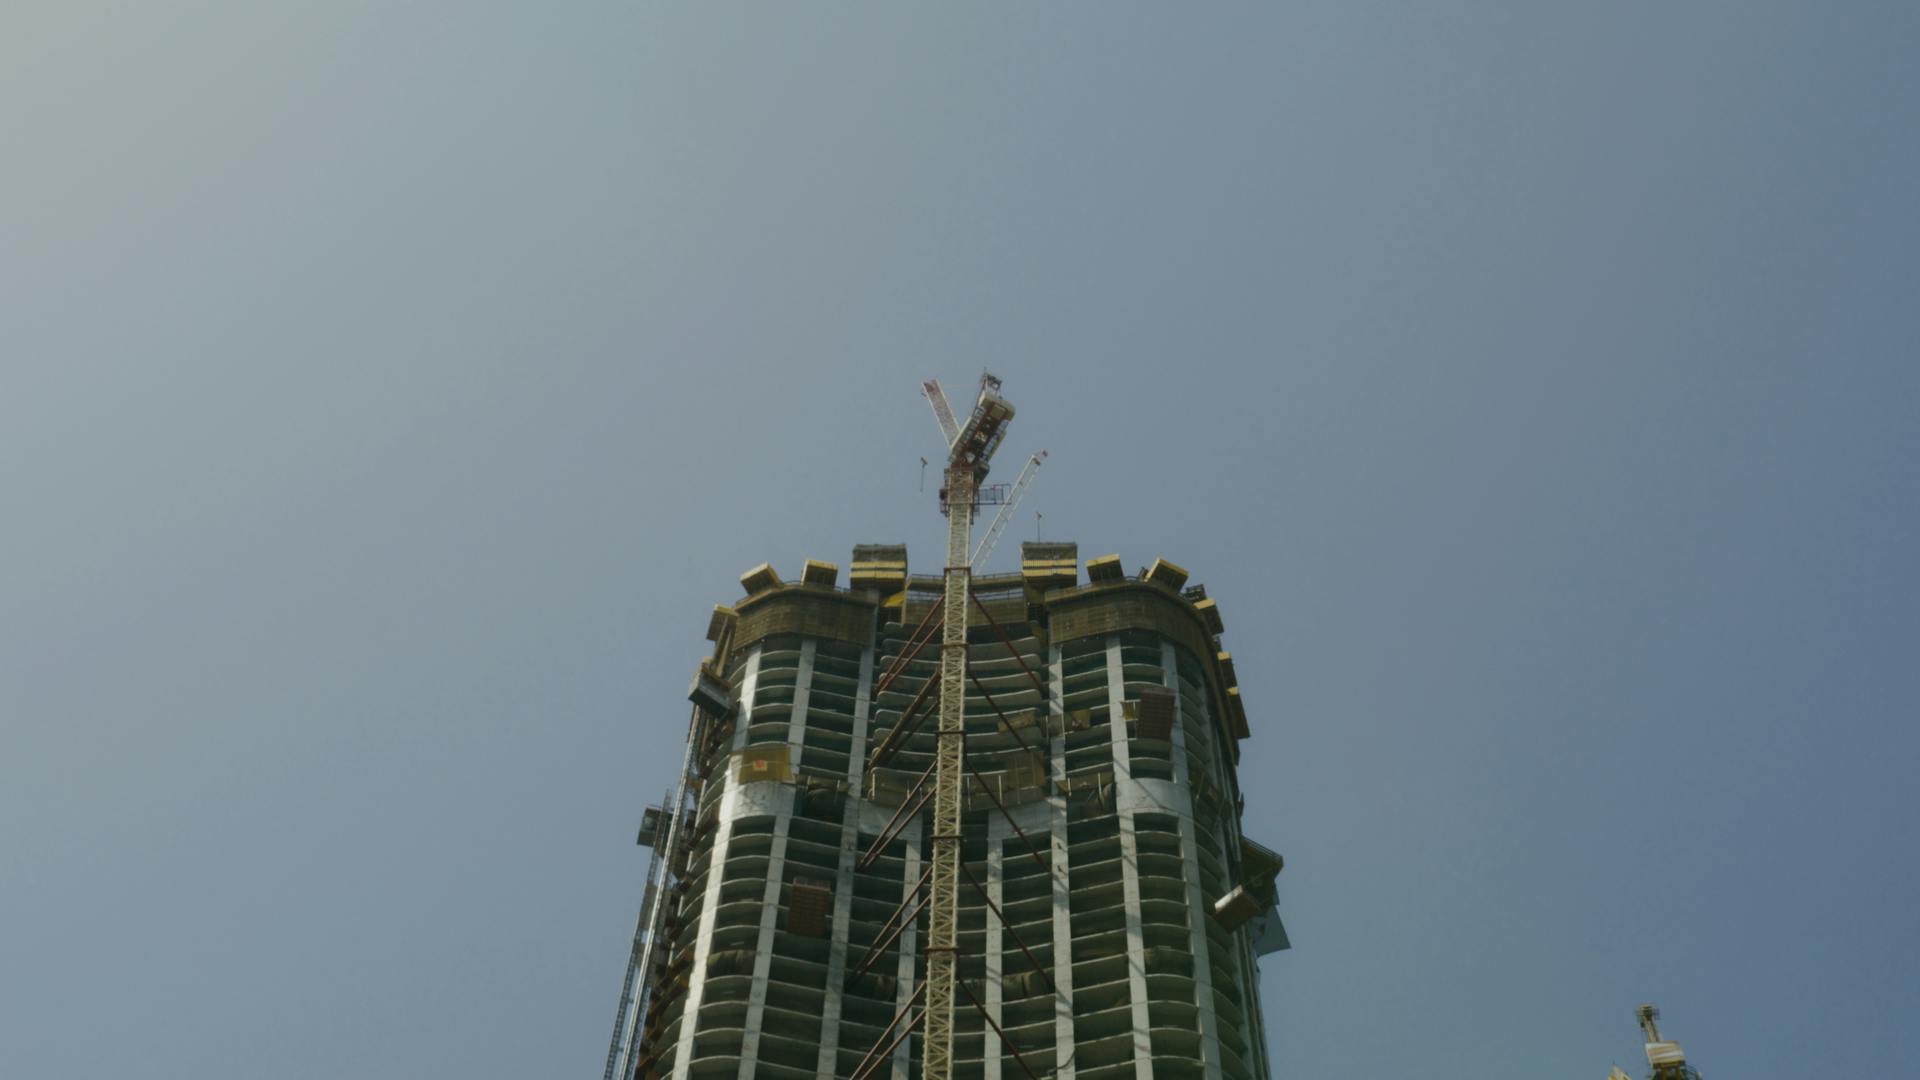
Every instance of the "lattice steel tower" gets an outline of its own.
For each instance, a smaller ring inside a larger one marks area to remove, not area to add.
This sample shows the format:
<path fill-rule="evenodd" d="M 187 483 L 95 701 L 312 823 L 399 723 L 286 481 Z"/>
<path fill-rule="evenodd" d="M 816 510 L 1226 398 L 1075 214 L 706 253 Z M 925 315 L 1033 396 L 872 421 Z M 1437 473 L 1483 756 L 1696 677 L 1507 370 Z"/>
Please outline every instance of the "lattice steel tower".
<path fill-rule="evenodd" d="M 763 565 L 742 576 L 746 598 L 716 609 L 707 630 L 714 649 L 695 678 L 684 766 L 675 791 L 648 813 L 640 838 L 655 852 L 607 1061 L 606 1078 L 807 1077 L 1266 1077 L 1255 957 L 1287 946 L 1275 886 L 1280 856 L 1241 837 L 1237 744 L 1250 733 L 1216 603 L 1167 560 L 1128 576 L 1115 555 L 1088 560 L 1083 584 L 1075 544 L 1024 543 L 1019 573 L 974 574 L 1006 516 L 969 552 L 975 507 L 1018 498 L 1043 455 L 1035 455 L 1010 490 L 982 483 L 1013 412 L 989 375 L 968 418 L 955 422 L 936 384 L 927 385 L 949 449 L 941 495 L 949 539 L 939 575 L 909 575 L 904 545 L 856 546 L 846 588 L 833 564 L 809 560 L 794 583 Z"/>

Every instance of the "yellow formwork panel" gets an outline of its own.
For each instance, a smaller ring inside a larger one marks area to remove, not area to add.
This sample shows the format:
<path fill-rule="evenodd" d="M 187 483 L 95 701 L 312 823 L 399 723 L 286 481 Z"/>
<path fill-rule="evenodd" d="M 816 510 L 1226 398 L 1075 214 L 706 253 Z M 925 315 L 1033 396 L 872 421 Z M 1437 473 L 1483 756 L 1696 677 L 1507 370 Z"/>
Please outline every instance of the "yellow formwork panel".
<path fill-rule="evenodd" d="M 1072 588 L 1078 584 L 1078 560 L 1072 558 L 1060 559 L 1035 559 L 1022 562 L 1021 580 L 1028 589 L 1042 592 L 1057 588 Z"/>
<path fill-rule="evenodd" d="M 1251 736 L 1239 686 L 1231 686 L 1226 689 L 1226 696 L 1230 722 L 1233 733 L 1237 739 L 1245 739 Z"/>
<path fill-rule="evenodd" d="M 715 605 L 707 630 L 706 639 L 711 642 L 718 642 L 723 634 L 731 627 L 737 617 L 737 613 L 735 609 L 726 605 Z"/>
<path fill-rule="evenodd" d="M 740 575 L 740 581 L 749 597 L 784 584 L 777 572 L 767 563 L 763 563 Z"/>
<path fill-rule="evenodd" d="M 1146 580 L 1177 591 L 1183 587 L 1189 576 L 1188 570 L 1163 558 L 1156 558 L 1146 574 Z"/>
<path fill-rule="evenodd" d="M 903 560 L 855 560 L 850 567 L 850 587 L 858 589 L 865 588 L 881 589 L 888 592 L 902 591 L 907 583 L 907 563 Z"/>
<path fill-rule="evenodd" d="M 1196 613 L 1200 615 L 1210 634 L 1217 636 L 1224 632 L 1224 626 L 1216 602 L 1209 598 L 1197 602 L 1193 605 Z"/>

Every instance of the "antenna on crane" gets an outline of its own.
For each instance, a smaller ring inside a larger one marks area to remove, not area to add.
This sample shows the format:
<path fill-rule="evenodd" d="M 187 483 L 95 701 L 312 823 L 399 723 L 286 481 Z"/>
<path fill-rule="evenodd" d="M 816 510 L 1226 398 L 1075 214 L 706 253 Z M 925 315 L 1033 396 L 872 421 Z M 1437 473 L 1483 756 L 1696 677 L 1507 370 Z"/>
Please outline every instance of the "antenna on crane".
<path fill-rule="evenodd" d="M 1699 1080 L 1699 1073 L 1687 1064 L 1683 1050 L 1678 1043 L 1663 1038 L 1657 1023 L 1660 1013 L 1654 1004 L 1643 1004 L 1635 1011 L 1646 1041 L 1645 1050 L 1650 1070 L 1651 1080 Z"/>
<path fill-rule="evenodd" d="M 1652 1045 L 1663 1042 L 1657 1024 L 1659 1013 L 1657 1006 L 1650 1004 L 1645 1004 L 1638 1007 L 1636 1011 L 1638 1021 L 1648 1045 Z"/>

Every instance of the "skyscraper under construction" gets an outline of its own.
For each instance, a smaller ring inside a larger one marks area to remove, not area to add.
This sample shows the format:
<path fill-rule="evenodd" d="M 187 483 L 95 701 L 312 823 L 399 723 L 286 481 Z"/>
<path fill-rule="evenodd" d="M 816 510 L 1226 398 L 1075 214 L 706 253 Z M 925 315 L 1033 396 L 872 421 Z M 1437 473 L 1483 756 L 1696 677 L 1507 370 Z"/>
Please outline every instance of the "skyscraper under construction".
<path fill-rule="evenodd" d="M 1166 560 L 1130 577 L 1113 556 L 1090 560 L 1082 583 L 1075 545 L 1024 543 L 1021 573 L 973 578 L 979 617 L 967 641 L 972 678 L 966 700 L 969 793 L 962 893 L 954 1075 L 1037 1077 L 1267 1076 L 1255 957 L 1287 946 L 1274 897 L 1279 856 L 1241 837 L 1237 743 L 1250 733 L 1216 603 Z M 715 647 L 695 682 L 684 791 L 648 816 L 641 835 L 657 854 L 608 1068 L 608 1077 L 846 1077 L 884 1057 L 876 1076 L 919 1076 L 916 1038 L 896 1040 L 925 967 L 920 897 L 930 838 L 915 787 L 934 757 L 934 734 L 917 722 L 938 661 L 911 645 L 941 604 L 941 578 L 908 575 L 905 547 L 856 547 L 848 587 L 837 587 L 838 568 L 810 560 L 796 583 L 763 566 L 743 577 L 747 597 L 714 613 L 707 632 Z"/>
<path fill-rule="evenodd" d="M 1115 555 L 1081 561 L 1073 543 L 1024 543 L 1019 573 L 973 575 L 968 536 L 989 457 L 1010 414 L 989 375 L 967 424 L 955 423 L 935 382 L 928 385 L 952 455 L 941 497 L 952 527 L 940 574 L 911 575 L 904 545 L 856 546 L 845 586 L 836 565 L 810 560 L 792 583 L 764 564 L 741 576 L 745 597 L 712 612 L 677 789 L 645 816 L 639 839 L 654 852 L 606 1067 L 606 1078 L 959 1077 L 1265 1077 L 1268 1073 L 1255 958 L 1287 946 L 1274 890 L 1281 857 L 1242 837 L 1237 745 L 1250 733 L 1217 605 L 1164 558 L 1130 576 Z"/>

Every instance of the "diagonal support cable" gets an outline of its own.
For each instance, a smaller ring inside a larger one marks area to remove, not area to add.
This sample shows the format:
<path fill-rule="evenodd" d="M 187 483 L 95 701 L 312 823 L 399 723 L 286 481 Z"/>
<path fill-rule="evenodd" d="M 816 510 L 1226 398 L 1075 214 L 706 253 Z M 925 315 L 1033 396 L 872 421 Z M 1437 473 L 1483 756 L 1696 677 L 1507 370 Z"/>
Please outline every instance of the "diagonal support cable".
<path fill-rule="evenodd" d="M 935 679 L 930 677 L 880 744 L 873 751 L 867 769 L 878 769 L 897 752 L 905 740 L 918 732 L 920 723 L 924 723 L 924 716 L 915 719 L 915 715 L 928 698 L 937 684 Z M 909 727 L 910 719 L 915 722 Z"/>
<path fill-rule="evenodd" d="M 1003 928 L 1025 955 L 1034 968 L 1045 979 L 1050 992 L 1057 992 L 1057 988 L 1050 974 L 1021 938 L 1001 909 L 991 898 L 986 890 L 963 864 L 962 869 L 964 875 L 984 902 L 1000 922 Z"/>
<path fill-rule="evenodd" d="M 920 797 L 917 803 L 913 802 L 914 796 L 922 791 L 934 771 L 929 767 L 905 798 L 880 835 L 858 862 L 856 869 L 864 871 L 877 861 L 886 846 L 911 822 L 932 795 L 930 791 Z"/>
<path fill-rule="evenodd" d="M 887 691 L 925 647 L 938 636 L 944 620 L 935 620 L 931 617 L 939 613 L 938 607 L 930 607 L 928 614 L 914 632 L 901 652 L 888 667 L 876 684 L 875 696 Z"/>
<path fill-rule="evenodd" d="M 930 606 L 928 611 L 907 638 L 907 646 L 902 648 L 902 654 L 894 659 L 883 673 L 877 683 L 883 685 L 898 675 L 898 669 L 904 666 L 904 658 L 912 644 L 920 640 L 923 632 L 927 630 L 928 625 L 939 612 L 936 607 Z"/>
<path fill-rule="evenodd" d="M 1024 738 L 1014 727 L 1011 721 L 988 690 L 981 684 L 978 678 L 969 671 L 968 676 L 970 680 L 999 718 L 1004 729 L 1013 736 L 1022 749 L 1030 753 L 1038 753 L 1035 749 L 1029 746 Z"/>
<path fill-rule="evenodd" d="M 1051 874 L 1052 866 L 1039 852 L 1033 843 L 1014 821 L 1008 810 L 991 789 L 991 785 L 969 764 L 966 769 L 993 803 L 1009 826 L 1022 841 L 1036 861 L 1040 865 Z"/>
<path fill-rule="evenodd" d="M 908 894 L 888 917 L 876 939 L 854 971 L 854 976 L 864 975 L 875 961 L 918 915 L 925 905 L 924 900 L 908 914 L 907 909 L 913 898 L 918 898 L 931 873 L 930 868 L 919 880 Z M 894 924 L 899 919 L 899 926 Z"/>
<path fill-rule="evenodd" d="M 975 605 L 995 632 L 1000 641 L 1037 689 L 1043 702 L 1049 697 L 1046 687 L 1028 665 L 1005 631 L 994 618 L 976 591 L 969 591 Z"/>
<path fill-rule="evenodd" d="M 1017 1047 L 1005 1034 L 999 1025 L 990 1015 L 974 994 L 966 979 L 957 980 L 960 987 L 966 994 L 970 1002 L 986 1023 L 992 1027 L 1001 1044 L 1011 1051 L 1017 1062 L 1030 1080 L 1039 1080 L 1033 1070 L 1027 1063 Z"/>
<path fill-rule="evenodd" d="M 882 1049 L 881 1045 L 922 998 L 926 989 L 924 981 L 916 989 L 902 1009 L 882 1032 L 875 1044 L 856 1067 L 852 1080 L 864 1080 L 872 1074 L 917 1027 L 924 1014 L 909 1021 L 896 1037 Z"/>

